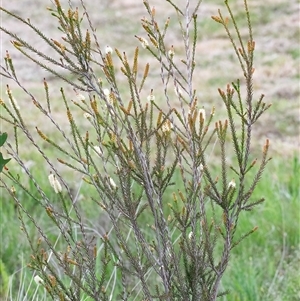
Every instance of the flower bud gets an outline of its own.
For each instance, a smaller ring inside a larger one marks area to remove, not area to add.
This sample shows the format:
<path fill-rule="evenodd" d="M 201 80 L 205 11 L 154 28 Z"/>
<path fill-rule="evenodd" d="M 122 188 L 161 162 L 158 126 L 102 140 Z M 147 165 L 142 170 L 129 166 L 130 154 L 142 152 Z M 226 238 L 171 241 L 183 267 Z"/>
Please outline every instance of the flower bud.
<path fill-rule="evenodd" d="M 83 114 L 84 118 L 89 119 L 92 117 L 91 114 L 90 114 L 86 112 Z"/>
<path fill-rule="evenodd" d="M 57 193 L 58 193 L 62 191 L 62 187 L 60 183 L 57 179 L 55 175 L 51 173 L 50 174 L 48 177 L 50 184 L 54 190 L 56 194 Z"/>
<path fill-rule="evenodd" d="M 171 60 L 172 60 L 175 54 L 175 53 L 174 49 L 173 44 L 171 48 L 168 52 L 168 55 Z"/>
<path fill-rule="evenodd" d="M 111 47 L 107 45 L 105 51 L 106 54 L 110 54 L 109 53 L 111 54 L 113 51 Z"/>
<path fill-rule="evenodd" d="M 203 120 L 204 122 L 206 118 L 206 114 L 204 108 L 203 108 L 199 110 L 199 115 L 201 123 Z"/>
<path fill-rule="evenodd" d="M 140 38 L 140 41 L 143 48 L 146 49 L 149 45 L 148 41 L 144 38 Z"/>
<path fill-rule="evenodd" d="M 104 95 L 108 97 L 110 94 L 110 93 L 109 89 L 103 89 L 103 91 Z"/>
<path fill-rule="evenodd" d="M 148 101 L 150 102 L 155 100 L 155 96 L 153 95 L 153 91 L 152 89 L 150 95 L 148 95 L 147 100 Z"/>
<path fill-rule="evenodd" d="M 110 176 L 109 179 L 109 183 L 112 189 L 115 189 L 113 190 L 117 189 L 117 186 L 114 181 Z"/>
<path fill-rule="evenodd" d="M 40 276 L 36 275 L 34 278 L 34 282 L 35 281 L 37 285 L 44 284 L 44 282 L 42 278 Z"/>
<path fill-rule="evenodd" d="M 233 179 L 229 182 L 228 186 L 229 190 L 230 188 L 235 189 L 236 188 L 236 184 L 234 179 Z"/>

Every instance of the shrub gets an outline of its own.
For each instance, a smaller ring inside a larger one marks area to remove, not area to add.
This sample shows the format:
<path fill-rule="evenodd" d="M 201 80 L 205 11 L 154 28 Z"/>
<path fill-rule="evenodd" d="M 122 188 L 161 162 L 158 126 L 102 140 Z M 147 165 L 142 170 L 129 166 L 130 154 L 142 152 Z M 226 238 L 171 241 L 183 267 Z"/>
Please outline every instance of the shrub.
<path fill-rule="evenodd" d="M 29 108 L 21 109 L 13 96 L 11 88 L 7 85 L 7 101 L 1 100 L 3 110 L 1 117 L 13 131 L 14 143 L 8 142 L 5 149 L 30 179 L 30 189 L 18 175 L 8 169 L 4 171 L 1 181 L 16 203 L 22 230 L 32 250 L 29 266 L 35 273 L 35 281 L 46 289 L 48 295 L 54 300 L 212 300 L 229 292 L 220 290 L 220 282 L 228 265 L 231 250 L 258 228 L 251 229 L 240 237 L 235 236 L 240 215 L 261 203 L 263 199 L 252 199 L 252 194 L 260 179 L 268 160 L 269 140 L 265 141 L 260 160 L 255 159 L 251 153 L 253 128 L 256 122 L 268 107 L 263 101 L 263 94 L 255 102 L 253 94 L 253 57 L 255 49 L 247 1 L 243 1 L 249 32 L 245 43 L 229 4 L 224 1 L 230 17 L 224 17 L 220 10 L 212 19 L 224 27 L 244 76 L 243 84 L 238 80 L 218 91 L 228 114 L 226 119 L 214 121 L 215 108 L 209 112 L 202 107 L 193 84 L 197 65 L 198 18 L 197 13 L 201 0 L 193 8 L 189 0 L 181 8 L 171 1 L 167 1 L 177 13 L 184 46 L 184 58 L 177 62 L 176 45 L 169 47 L 166 40 L 170 19 L 161 28 L 156 18 L 156 12 L 147 1 L 143 1 L 148 15 L 141 20 L 145 35 L 136 37 L 145 52 L 159 64 L 155 69 L 161 80 L 161 88 L 145 90 L 151 64 L 140 64 L 140 47 L 135 48 L 131 63 L 126 53 L 101 44 L 83 0 L 80 8 L 63 10 L 59 0 L 55 0 L 55 5 L 48 9 L 58 22 L 63 36 L 60 42 L 48 37 L 29 21 L 4 8 L 0 10 L 29 27 L 51 47 L 53 53 L 49 55 L 35 48 L 30 42 L 1 26 L 1 30 L 13 38 L 12 45 L 24 55 L 74 88 L 77 100 L 70 101 L 64 89 L 60 89 L 62 101 L 70 129 L 69 134 L 54 116 L 48 81 L 44 79 L 45 102 L 38 99 L 19 81 L 12 57 L 7 51 L 2 72 L 7 78 L 15 82 L 29 96 L 47 126 L 54 126 L 56 132 L 48 134 L 37 125 L 35 134 L 23 118 Z M 78 198 L 66 179 L 58 164 L 80 173 L 83 181 L 79 186 L 87 186 L 103 224 L 104 231 L 100 234 L 96 226 L 91 229 Z M 49 191 L 25 164 L 20 151 L 22 137 L 26 138 L 52 170 L 48 177 L 53 193 Z M 41 207 L 58 232 L 55 238 L 32 215 L 19 195 L 22 190 Z M 34 238 L 29 230 L 29 223 L 35 227 L 39 238 Z M 78 112 L 85 116 L 88 125 L 83 126 Z M 209 156 L 214 156 L 215 164 L 209 164 Z M 52 153 L 59 154 L 57 161 L 52 159 Z M 173 98 L 180 104 L 173 106 Z M 227 159 L 233 155 L 232 163 Z M 89 28 L 84 30 L 86 22 Z"/>

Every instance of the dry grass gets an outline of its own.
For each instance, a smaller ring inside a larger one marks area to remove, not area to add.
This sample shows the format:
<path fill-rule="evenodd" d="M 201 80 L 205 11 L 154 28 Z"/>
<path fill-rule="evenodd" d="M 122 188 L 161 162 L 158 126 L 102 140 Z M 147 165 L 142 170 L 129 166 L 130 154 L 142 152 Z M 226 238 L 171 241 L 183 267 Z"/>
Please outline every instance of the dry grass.
<path fill-rule="evenodd" d="M 279 0 L 266 0 L 264 1 L 248 1 L 252 12 L 253 29 L 257 47 L 256 53 L 255 94 L 258 99 L 260 93 L 266 94 L 265 101 L 273 103 L 272 108 L 261 118 L 259 126 L 256 130 L 256 140 L 261 145 L 266 137 L 270 138 L 274 155 L 278 154 L 288 156 L 293 156 L 299 147 L 299 67 L 300 63 L 299 46 L 299 5 L 297 0 L 291 0 L 288 5 Z M 197 49 L 197 70 L 194 85 L 197 89 L 200 102 L 205 108 L 209 109 L 213 106 L 217 106 L 219 116 L 225 114 L 220 107 L 221 101 L 218 95 L 217 88 L 222 87 L 242 75 L 234 58 L 234 54 L 221 27 L 209 18 L 216 14 L 218 8 L 224 9 L 223 1 L 203 1 L 199 16 L 200 24 L 198 29 L 200 39 Z M 99 41 L 103 43 L 103 48 L 108 45 L 127 52 L 129 57 L 135 46 L 139 46 L 139 42 L 134 38 L 134 34 L 143 35 L 140 24 L 140 19 L 146 14 L 142 1 L 127 0 L 121 2 L 106 0 L 95 6 L 91 1 L 87 1 L 87 6 L 98 32 Z M 42 82 L 44 77 L 48 79 L 55 101 L 52 106 L 64 127 L 66 119 L 61 111 L 61 100 L 58 93 L 60 86 L 67 85 L 40 69 L 16 52 L 9 42 L 9 37 L 2 34 L 2 51 L 8 49 L 13 57 L 20 78 L 31 91 L 42 101 Z M 54 20 L 46 10 L 47 5 L 51 6 L 51 2 L 45 1 L 41 4 L 31 0 L 21 2 L 14 0 L 4 4 L 4 7 L 31 20 L 35 24 L 47 35 L 59 40 L 61 35 Z M 151 4 L 156 7 L 157 15 L 162 24 L 167 17 L 171 16 L 171 26 L 167 40 L 170 45 L 174 45 L 178 62 L 182 57 L 183 45 L 180 39 L 180 32 L 173 9 L 166 2 L 158 0 L 151 0 Z M 2 14 L 2 23 L 5 27 L 17 33 L 25 39 L 29 39 L 35 46 L 45 52 L 50 51 L 45 44 L 27 28 L 15 20 Z M 151 72 L 148 79 L 147 92 L 153 87 L 157 92 L 161 85 L 157 66 L 144 50 L 141 50 L 141 68 L 147 62 L 151 62 Z M 43 126 L 43 120 L 36 116 L 35 110 L 30 108 L 30 99 L 17 91 L 15 92 L 19 99 L 19 104 L 25 109 L 28 120 L 32 125 Z M 243 13 L 243 0 L 235 0 L 235 10 L 242 24 L 246 25 Z M 74 97 L 74 91 L 68 90 L 70 98 Z M 6 80 L 2 78 L 2 88 L 5 88 Z M 75 6 L 81 7 L 78 0 L 73 2 Z M 68 1 L 60 1 L 66 5 Z"/>

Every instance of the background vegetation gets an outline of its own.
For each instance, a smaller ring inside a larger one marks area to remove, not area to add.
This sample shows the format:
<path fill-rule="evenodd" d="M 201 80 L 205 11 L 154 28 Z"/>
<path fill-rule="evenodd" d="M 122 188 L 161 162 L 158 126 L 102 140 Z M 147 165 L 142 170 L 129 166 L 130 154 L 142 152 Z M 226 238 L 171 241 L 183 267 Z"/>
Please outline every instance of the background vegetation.
<path fill-rule="evenodd" d="M 300 277 L 298 271 L 300 261 L 299 238 L 299 151 L 299 53 L 298 6 L 297 1 L 290 1 L 289 5 L 281 1 L 267 1 L 260 2 L 250 1 L 254 23 L 254 32 L 257 48 L 255 82 L 257 90 L 266 94 L 266 99 L 274 104 L 261 121 L 261 128 L 255 133 L 258 146 L 262 144 L 266 135 L 271 141 L 273 160 L 269 163 L 268 170 L 255 193 L 258 196 L 262 196 L 267 200 L 254 212 L 249 214 L 242 219 L 239 231 L 244 232 L 257 225 L 260 229 L 233 252 L 232 264 L 228 269 L 222 285 L 230 290 L 230 294 L 222 300 L 298 300 Z M 218 114 L 223 115 L 216 89 L 239 76 L 232 67 L 233 54 L 222 31 L 210 18 L 221 4 L 218 0 L 203 4 L 201 9 L 203 21 L 199 29 L 201 40 L 198 51 L 199 59 L 199 75 L 195 84 L 201 87 L 199 96 L 205 108 L 218 107 Z M 26 239 L 20 231 L 14 204 L 4 191 L 1 191 L 1 226 L 0 297 L 5 300 L 5 292 L 8 286 L 12 292 L 36 290 L 36 285 L 32 281 L 32 274 L 26 267 L 30 254 Z M 140 32 L 139 19 L 144 15 L 142 3 L 126 0 L 121 4 L 117 1 L 99 6 L 107 6 L 91 10 L 103 42 L 103 47 L 108 45 L 126 50 L 130 54 L 129 47 L 134 43 L 138 43 L 133 37 Z M 52 107 L 59 118 L 61 102 L 59 95 L 59 87 L 64 84 L 37 69 L 20 57 L 16 57 L 15 64 L 20 72 L 20 77 L 29 85 L 30 91 L 38 97 L 42 97 L 42 81 L 45 76 L 49 82 L 52 95 L 58 102 Z M 55 28 L 45 16 L 45 6 L 37 4 L 33 1 L 24 1 L 23 5 L 35 7 L 30 11 L 25 11 L 18 1 L 12 1 L 5 7 L 30 18 L 49 34 Z M 80 191 L 80 202 L 90 224 L 101 232 L 105 223 L 93 209 L 94 204 L 90 199 L 90 191 L 83 187 Z M 23 152 L 28 164 L 47 191 L 48 185 L 48 171 L 37 158 L 24 147 Z M 174 45 L 177 56 L 182 50 L 183 46 L 178 41 L 181 37 L 174 23 L 172 31 L 174 36 L 169 37 L 170 45 Z M 43 214 L 33 201 L 24 197 L 24 201 L 36 219 L 43 221 Z M 20 106 L 25 108 L 29 100 L 16 88 L 14 95 Z M 36 120 L 34 112 L 28 112 L 27 119 L 33 127 L 37 125 L 44 130 L 42 120 Z M 80 188 L 80 176 L 73 173 L 68 175 L 69 181 L 74 183 L 74 192 Z M 166 17 L 165 3 L 158 1 L 152 1 L 162 18 Z M 8 49 L 13 57 L 9 42 L 4 35 L 2 41 L 3 50 Z M 150 89 L 158 85 L 157 74 L 151 74 Z M 20 32 L 24 29 L 17 26 L 8 19 L 3 22 Z M 5 82 L 2 78 L 2 98 L 4 98 Z M 16 171 L 18 167 L 10 162 L 10 169 Z M 49 227 L 49 231 L 55 239 L 57 234 Z M 40 41 L 36 41 L 38 47 L 46 47 Z M 70 97 L 74 97 L 74 91 L 67 91 Z M 61 123 L 63 126 L 65 117 L 61 115 Z M 86 126 L 86 121 L 82 118 L 82 127 Z M 238 10 L 240 1 L 235 1 Z M 1 131 L 7 131 L 2 125 Z M 54 192 L 49 188 L 49 195 Z M 52 129 L 47 129 L 50 134 Z"/>

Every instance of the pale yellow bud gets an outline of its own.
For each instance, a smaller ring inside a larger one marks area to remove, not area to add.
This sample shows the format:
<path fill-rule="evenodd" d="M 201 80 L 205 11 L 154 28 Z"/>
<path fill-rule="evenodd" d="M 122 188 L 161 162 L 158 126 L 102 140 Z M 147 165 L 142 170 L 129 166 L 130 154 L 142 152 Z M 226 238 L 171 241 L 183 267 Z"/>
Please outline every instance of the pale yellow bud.
<path fill-rule="evenodd" d="M 111 53 L 110 54 L 114 51 L 113 50 L 110 46 L 106 46 L 105 53 L 107 54 Z"/>
<path fill-rule="evenodd" d="M 34 278 L 34 280 L 37 285 L 44 284 L 44 282 L 42 278 L 40 276 L 36 275 Z"/>
<path fill-rule="evenodd" d="M 140 41 L 143 48 L 146 49 L 149 45 L 148 41 L 144 38 L 140 38 Z"/>
<path fill-rule="evenodd" d="M 147 100 L 148 101 L 150 102 L 155 100 L 155 96 L 151 93 L 152 94 L 148 95 Z"/>
<path fill-rule="evenodd" d="M 115 189 L 113 190 L 117 189 L 117 186 L 113 179 L 110 177 L 109 178 L 109 183 L 112 189 Z"/>
<path fill-rule="evenodd" d="M 56 194 L 57 193 L 58 193 L 62 191 L 62 187 L 60 183 L 57 179 L 55 175 L 51 173 L 50 174 L 48 177 L 50 184 L 54 190 Z"/>
<path fill-rule="evenodd" d="M 236 184 L 234 179 L 233 179 L 229 182 L 228 187 L 228 188 L 232 188 L 235 189 L 236 188 Z"/>
<path fill-rule="evenodd" d="M 204 122 L 206 118 L 205 108 L 204 110 L 203 108 L 199 110 L 199 114 L 200 120 L 201 122 L 201 115 L 203 119 Z"/>
<path fill-rule="evenodd" d="M 168 55 L 171 60 L 172 60 L 175 54 L 175 53 L 174 49 L 173 44 L 171 48 L 168 52 Z"/>
<path fill-rule="evenodd" d="M 103 89 L 103 92 L 105 96 L 109 96 L 110 94 L 110 93 L 109 89 Z"/>
<path fill-rule="evenodd" d="M 163 133 L 169 133 L 173 127 L 172 122 L 171 124 L 170 120 L 166 120 L 163 124 L 161 128 Z"/>
<path fill-rule="evenodd" d="M 83 114 L 84 118 L 89 119 L 92 117 L 91 114 L 90 114 L 86 112 Z"/>

